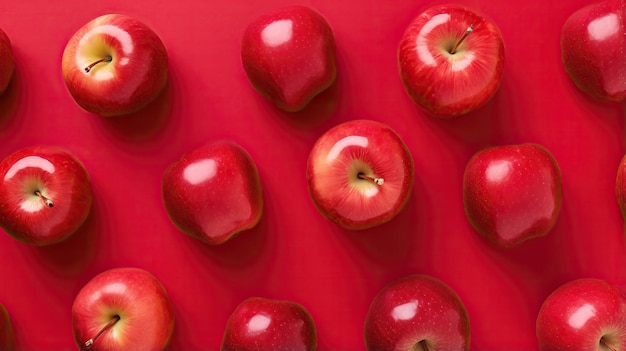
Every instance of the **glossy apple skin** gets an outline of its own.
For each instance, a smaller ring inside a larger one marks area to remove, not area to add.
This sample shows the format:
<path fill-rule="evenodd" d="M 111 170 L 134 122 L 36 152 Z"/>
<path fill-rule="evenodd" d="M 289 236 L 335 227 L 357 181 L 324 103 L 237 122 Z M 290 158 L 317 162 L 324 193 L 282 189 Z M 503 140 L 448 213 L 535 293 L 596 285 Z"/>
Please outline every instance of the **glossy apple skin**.
<path fill-rule="evenodd" d="M 105 116 L 123 115 L 137 111 L 155 99 L 166 85 L 168 73 L 168 60 L 166 48 L 156 33 L 144 24 L 131 17 L 118 14 L 109 14 L 94 19 L 83 26 L 71 37 L 64 50 L 62 60 L 62 73 L 68 90 L 77 103 L 86 111 Z M 88 65 L 108 56 L 113 60 L 109 62 L 102 62 L 94 66 L 89 73 L 84 70 Z"/>
<path fill-rule="evenodd" d="M 422 350 L 424 344 L 428 347 L 428 351 L 453 351 L 470 350 L 470 322 L 465 306 L 457 294 L 447 285 L 434 277 L 416 274 L 397 279 L 386 286 L 376 295 L 371 304 L 365 320 L 364 333 L 366 347 L 370 351 L 405 351 Z"/>
<path fill-rule="evenodd" d="M 263 210 L 263 199 L 261 182 L 256 165 L 247 151 L 237 144 L 229 142 L 218 142 L 197 149 L 184 155 L 164 172 L 162 183 L 162 196 L 165 208 L 171 220 L 181 231 L 206 243 L 216 245 L 223 243 L 242 231 L 253 228 L 260 220 Z"/>
<path fill-rule="evenodd" d="M 503 74 L 505 51 L 501 32 L 495 24 L 480 14 L 463 6 L 450 4 L 433 6 L 416 17 L 406 29 L 400 43 L 398 53 L 399 70 L 402 82 L 409 96 L 428 113 L 441 118 L 450 118 L 467 113 L 487 103 L 499 88 Z M 475 28 L 461 43 L 454 54 L 449 53 L 472 24 Z"/>
<path fill-rule="evenodd" d="M 9 84 L 14 71 L 15 62 L 11 43 L 9 38 L 7 34 L 0 28 L 0 95 L 5 91 Z"/>
<path fill-rule="evenodd" d="M 11 351 L 15 350 L 14 334 L 12 325 L 9 314 L 4 306 L 0 304 L 0 351 Z"/>
<path fill-rule="evenodd" d="M 594 98 L 611 101 L 623 101 L 626 91 L 626 66 L 623 60 L 623 51 L 626 44 L 624 36 L 624 10 L 625 6 L 623 0 L 609 0 L 588 5 L 573 13 L 566 21 L 563 26 L 560 40 L 562 61 L 566 71 L 577 87 Z"/>
<path fill-rule="evenodd" d="M 322 15 L 309 7 L 301 6 L 292 6 L 275 10 L 262 15 L 248 25 L 244 33 L 241 45 L 241 56 L 244 69 L 251 84 L 259 93 L 271 101 L 280 109 L 292 112 L 301 110 L 317 95 L 332 85 L 336 79 L 336 52 L 334 36 L 330 25 Z"/>
<path fill-rule="evenodd" d="M 389 221 L 401 211 L 409 199 L 413 184 L 413 160 L 410 152 L 400 137 L 388 126 L 379 122 L 368 120 L 355 120 L 340 124 L 330 129 L 317 140 L 310 153 L 307 164 L 307 178 L 310 195 L 315 205 L 322 215 L 345 228 L 354 230 L 370 228 Z M 380 177 L 384 179 L 383 185 L 376 185 L 367 180 L 358 178 L 359 173 L 372 177 Z"/>
<path fill-rule="evenodd" d="M 92 195 L 90 177 L 80 161 L 63 149 L 51 146 L 32 146 L 15 151 L 0 162 L 0 200 L 0 227 L 15 239 L 36 246 L 50 245 L 66 239 L 84 223 L 91 209 Z M 50 207 L 34 193 L 38 190 L 46 197 L 53 201 L 54 206 Z"/>
<path fill-rule="evenodd" d="M 473 227 L 490 241 L 502 247 L 512 247 L 532 238 L 547 235 L 556 223 L 560 212 L 562 200 L 562 184 L 560 168 L 551 153 L 545 147 L 535 144 L 526 144 L 499 146 L 481 150 L 472 157 L 466 167 L 463 180 L 463 199 L 466 215 Z"/>
<path fill-rule="evenodd" d="M 93 338 L 94 342 L 89 350 L 143 350 L 150 351 L 167 349 L 174 327 L 174 313 L 172 304 L 164 287 L 151 273 L 139 268 L 116 268 L 102 272 L 90 280 L 80 291 L 75 298 L 72 307 L 72 320 L 75 340 L 79 348 L 84 347 L 86 341 Z M 98 337 L 94 338 L 97 334 L 114 316 L 120 316 L 119 321 L 105 331 Z"/>
<path fill-rule="evenodd" d="M 626 154 L 620 162 L 618 169 L 616 180 L 616 184 L 615 188 L 618 205 L 622 213 L 622 217 L 626 220 Z"/>
<path fill-rule="evenodd" d="M 251 297 L 240 303 L 228 319 L 221 347 L 221 351 L 231 351 L 260 350 L 275 351 L 281 350 L 288 351 L 304 351 L 317 350 L 317 337 L 315 324 L 309 312 L 301 305 L 295 302 L 289 301 L 268 299 L 259 297 Z"/>
<path fill-rule="evenodd" d="M 581 278 L 566 283 L 559 287 L 546 298 L 539 311 L 536 323 L 536 333 L 541 351 L 563 351 L 567 350 L 588 351 L 606 351 L 610 349 L 605 346 L 611 346 L 615 350 L 622 350 L 626 348 L 626 296 L 621 289 L 602 280 L 589 278 Z"/>

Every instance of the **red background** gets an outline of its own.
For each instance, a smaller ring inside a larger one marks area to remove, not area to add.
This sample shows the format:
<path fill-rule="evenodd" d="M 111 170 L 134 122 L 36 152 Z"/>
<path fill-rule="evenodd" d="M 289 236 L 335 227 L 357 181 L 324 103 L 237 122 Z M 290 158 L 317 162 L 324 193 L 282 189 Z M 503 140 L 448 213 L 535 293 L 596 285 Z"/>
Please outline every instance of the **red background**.
<path fill-rule="evenodd" d="M 33 248 L 0 234 L 0 299 L 12 316 L 19 349 L 74 350 L 70 311 L 74 296 L 92 276 L 111 267 L 134 266 L 147 269 L 160 279 L 172 297 L 177 319 L 170 350 L 218 350 L 227 318 L 240 301 L 250 296 L 297 300 L 310 311 L 317 325 L 320 350 L 364 350 L 362 327 L 371 298 L 391 280 L 412 273 L 426 273 L 446 281 L 464 300 L 472 323 L 472 350 L 537 350 L 534 328 L 536 314 L 544 298 L 560 284 L 577 277 L 596 277 L 626 285 L 624 241 L 621 218 L 614 193 L 617 166 L 624 153 L 624 122 L 622 105 L 591 101 L 573 86 L 560 63 L 559 41 L 561 28 L 568 15 L 587 3 L 581 0 L 557 1 L 457 1 L 488 14 L 501 28 L 507 49 L 503 85 L 491 103 L 481 110 L 447 122 L 427 117 L 405 94 L 397 72 L 396 50 L 403 32 L 411 19 L 433 2 L 397 1 L 302 1 L 320 11 L 330 22 L 336 37 L 339 64 L 337 84 L 301 113 L 281 113 L 252 90 L 245 76 L 239 57 L 239 42 L 245 26 L 262 12 L 293 3 L 279 0 L 251 1 L 31 1 L 0 1 L 0 25 L 12 39 L 17 63 L 15 77 L 7 93 L 0 98 L 0 157 L 31 144 L 62 145 L 82 161 L 93 179 L 94 207 L 84 227 L 69 240 L 53 247 Z M 320 216 L 309 197 L 304 168 L 312 144 L 327 129 L 341 122 L 359 118 L 378 120 L 392 126 L 406 142 L 415 160 L 415 185 L 408 206 L 390 223 L 362 232 L 345 231 Z M 129 117 L 106 119 L 82 111 L 69 96 L 61 77 L 61 57 L 65 44 L 74 31 L 94 17 L 115 11 L 141 19 L 160 35 L 170 54 L 170 78 L 167 91 L 148 109 Z M 535 141 L 549 148 L 557 160 L 563 173 L 563 207 L 556 227 L 546 238 L 534 239 L 508 251 L 492 247 L 476 234 L 465 218 L 461 197 L 463 168 L 472 155 L 485 146 Z M 265 212 L 258 226 L 220 247 L 210 247 L 179 232 L 170 222 L 161 203 L 160 184 L 163 170 L 184 153 L 222 138 L 234 141 L 246 148 L 258 164 L 264 190 Z"/>

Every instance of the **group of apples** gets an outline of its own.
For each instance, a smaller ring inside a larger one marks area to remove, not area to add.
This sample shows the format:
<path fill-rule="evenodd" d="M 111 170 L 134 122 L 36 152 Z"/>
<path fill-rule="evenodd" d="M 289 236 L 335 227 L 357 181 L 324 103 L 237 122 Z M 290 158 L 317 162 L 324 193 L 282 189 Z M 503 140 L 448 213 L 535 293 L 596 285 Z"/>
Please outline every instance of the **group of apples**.
<path fill-rule="evenodd" d="M 504 69 L 504 42 L 497 26 L 479 13 L 459 5 L 438 5 L 425 10 L 410 23 L 400 41 L 398 56 L 399 75 L 410 97 L 430 115 L 452 119 L 485 105 L 498 90 Z M 391 220 L 402 210 L 410 196 L 414 175 L 412 155 L 399 135 L 384 123 L 367 120 L 355 120 L 332 127 L 312 146 L 305 172 L 312 201 L 323 216 L 350 230 L 366 229 Z M 97 17 L 78 30 L 65 47 L 61 68 L 69 93 L 84 110 L 104 116 L 119 116 L 137 111 L 158 97 L 167 82 L 168 64 L 166 48 L 155 32 L 132 17 L 114 14 Z M 547 235 L 557 221 L 562 202 L 561 174 L 557 161 L 545 146 L 529 144 L 495 146 L 478 152 L 468 161 L 463 179 L 463 200 L 467 218 L 476 231 L 498 247 L 509 248 L 535 237 Z M 185 233 L 211 245 L 219 245 L 257 224 L 263 213 L 263 194 L 256 164 L 245 149 L 231 142 L 217 142 L 189 152 L 164 171 L 161 198 L 172 223 Z M 322 15 L 309 7 L 291 6 L 262 15 L 247 27 L 241 43 L 241 62 L 252 87 L 281 110 L 300 111 L 336 81 L 336 43 L 330 25 Z M 16 151 L 0 162 L 0 227 L 15 239 L 36 246 L 51 245 L 66 239 L 80 227 L 91 210 L 92 196 L 89 175 L 81 162 L 60 147 L 34 146 Z M 174 310 L 163 285 L 148 272 L 137 268 L 116 268 L 97 275 L 77 294 L 72 309 L 74 335 L 80 349 L 163 349 L 168 345 L 174 326 Z M 470 321 L 462 300 L 446 283 L 429 276 L 416 274 L 394 280 L 374 298 L 364 324 L 365 343 L 369 350 L 468 350 L 470 346 Z M 626 347 L 626 294 L 618 288 L 598 279 L 584 278 L 563 284 L 546 299 L 537 317 L 537 336 L 541 350 L 617 350 Z M 626 68 L 620 57 L 624 47 L 624 6 L 619 0 L 611 0 L 588 6 L 573 14 L 563 26 L 561 46 L 564 68 L 578 87 L 593 97 L 620 102 L 626 92 Z M 311 350 L 317 348 L 315 325 L 308 311 L 296 302 L 250 297 L 237 307 L 226 325 L 222 350 L 263 349 Z M 10 40 L 0 29 L 0 94 L 9 86 L 14 66 Z M 11 323 L 6 310 L 0 304 L 0 351 L 13 348 Z M 619 167 L 616 183 L 618 203 L 626 218 L 626 157 Z"/>

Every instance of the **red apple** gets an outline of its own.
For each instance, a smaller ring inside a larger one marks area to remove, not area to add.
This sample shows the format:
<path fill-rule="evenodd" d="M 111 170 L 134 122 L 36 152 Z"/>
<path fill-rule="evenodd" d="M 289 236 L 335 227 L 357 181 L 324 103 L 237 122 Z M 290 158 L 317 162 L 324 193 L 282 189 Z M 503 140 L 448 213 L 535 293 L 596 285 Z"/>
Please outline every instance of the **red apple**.
<path fill-rule="evenodd" d="M 602 280 L 587 278 L 581 278 L 564 284 L 549 295 L 540 308 L 536 323 L 536 333 L 541 351 L 563 351 L 567 350 L 586 351 L 614 351 L 626 349 L 626 296 L 621 289 Z"/>
<path fill-rule="evenodd" d="M 14 334 L 12 325 L 9 314 L 4 306 L 0 304 L 0 351 L 11 351 L 15 350 Z"/>
<path fill-rule="evenodd" d="M 118 14 L 108 14 L 94 19 L 83 26 L 73 35 L 67 44 L 62 56 L 62 73 L 69 92 L 80 106 L 89 112 L 106 116 L 122 115 L 137 111 L 155 99 L 166 85 L 168 73 L 168 59 L 165 46 L 155 32 L 144 24 L 131 17 Z"/>
<path fill-rule="evenodd" d="M 222 351 L 266 350 L 268 351 L 281 350 L 300 351 L 315 350 L 317 346 L 316 326 L 309 312 L 300 304 L 290 301 L 276 300 L 257 297 L 253 297 L 245 300 L 238 305 L 228 320 L 221 347 Z"/>
<path fill-rule="evenodd" d="M 354 120 L 335 126 L 322 135 L 313 146 L 308 159 L 307 168 L 308 186 L 312 200 L 322 215 L 348 229 L 365 229 L 387 222 L 397 215 L 408 201 L 413 183 L 413 162 L 410 152 L 399 136 L 388 126 L 378 122 L 367 120 Z"/>
<path fill-rule="evenodd" d="M 504 66 L 504 46 L 502 36 L 497 26 L 481 14 L 459 5 L 436 5 L 426 10 L 415 18 L 406 29 L 399 46 L 398 56 L 401 79 L 409 96 L 419 105 L 431 114 L 443 118 L 449 118 L 467 113 L 483 105 L 490 100 L 500 85 Z"/>
<path fill-rule="evenodd" d="M 529 143 L 525 144 L 500 146 L 481 150 L 471 158 L 466 167 L 463 180 L 463 200 L 467 217 L 474 228 L 481 234 L 494 243 L 502 247 L 511 247 L 529 239 L 547 235 L 557 222 L 562 202 L 562 185 L 560 169 L 555 159 L 547 149 L 537 144 Z"/>
<path fill-rule="evenodd" d="M 566 21 L 563 26 L 561 36 L 561 54 L 564 68 L 577 87 L 586 93 L 595 98 L 611 101 L 622 101 L 626 93 L 626 66 L 623 62 L 623 52 L 626 45 L 624 34 L 625 30 L 624 21 L 625 17 L 624 10 L 625 6 L 623 0 L 609 0 L 588 5 L 573 13 Z"/>
<path fill-rule="evenodd" d="M 453 351 L 470 350 L 470 327 L 469 318 L 464 304 L 455 292 L 447 285 L 438 279 L 424 275 L 410 275 L 393 281 L 381 290 L 373 300 L 366 317 L 364 329 L 364 336 L 367 349 L 371 351 L 401 350 L 406 351 Z"/>
<path fill-rule="evenodd" d="M 620 162 L 618 169 L 616 181 L 616 187 L 615 187 L 618 204 L 623 217 L 626 221 L 626 154 Z"/>
<path fill-rule="evenodd" d="M 10 81 L 13 74 L 15 64 L 14 59 L 11 43 L 9 38 L 5 32 L 0 28 L 0 94 L 2 94 L 6 89 Z"/>
<path fill-rule="evenodd" d="M 162 350 L 166 349 L 174 328 L 174 310 L 166 291 L 161 283 L 150 273 L 142 269 L 136 268 L 117 268 L 105 271 L 92 278 L 80 291 L 75 298 L 72 308 L 72 320 L 75 340 L 80 350 Z"/>
<path fill-rule="evenodd" d="M 37 246 L 48 245 L 64 240 L 77 230 L 86 219 L 90 211 L 92 202 L 92 193 L 89 175 L 81 163 L 69 153 L 60 148 L 45 146 L 34 146 L 21 149 L 11 154 L 0 162 L 0 219 L 0 227 L 11 236 L 20 241 Z"/>
<path fill-rule="evenodd" d="M 162 181 L 162 195 L 165 208 L 172 222 L 184 233 L 213 245 L 221 244 L 242 231 L 253 228 L 259 221 L 262 215 L 263 203 L 262 189 L 258 172 L 255 164 L 248 152 L 236 144 L 228 142 L 218 142 L 192 151 L 184 155 L 165 171 Z"/>
<path fill-rule="evenodd" d="M 336 78 L 335 42 L 332 30 L 324 17 L 313 9 L 303 6 L 293 6 L 278 9 L 260 16 L 249 25 L 244 33 L 241 46 L 241 55 L 244 69 L 251 84 L 259 93 L 271 101 L 278 107 L 286 111 L 297 111 L 302 109 L 317 95 L 332 85 Z"/>

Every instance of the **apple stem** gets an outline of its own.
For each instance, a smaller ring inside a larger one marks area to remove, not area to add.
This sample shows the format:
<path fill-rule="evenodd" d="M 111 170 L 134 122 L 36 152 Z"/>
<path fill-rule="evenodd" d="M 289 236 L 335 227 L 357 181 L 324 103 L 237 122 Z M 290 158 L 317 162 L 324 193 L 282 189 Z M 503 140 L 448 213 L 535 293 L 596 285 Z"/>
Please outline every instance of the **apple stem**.
<path fill-rule="evenodd" d="M 49 198 L 44 195 L 38 190 L 36 190 L 34 194 L 40 198 L 41 198 L 44 203 L 49 207 L 53 207 L 54 205 L 53 201 Z"/>
<path fill-rule="evenodd" d="M 608 343 L 604 337 L 601 337 L 600 342 L 601 345 L 605 347 L 611 351 L 618 351 L 618 350 Z"/>
<path fill-rule="evenodd" d="M 457 42 L 454 46 L 449 52 L 451 54 L 455 54 L 457 50 L 460 45 L 474 29 L 474 25 L 472 24 L 471 24 L 463 35 Z"/>
<path fill-rule="evenodd" d="M 96 339 L 108 329 L 111 327 L 120 320 L 120 316 L 119 315 L 115 315 L 95 336 L 84 343 L 84 350 L 86 350 L 90 349 L 93 345 Z"/>
<path fill-rule="evenodd" d="M 372 183 L 378 185 L 383 185 L 384 183 L 384 178 L 380 177 L 373 177 L 366 175 L 362 173 L 360 173 L 356 176 L 360 179 L 366 180 L 371 182 Z"/>
<path fill-rule="evenodd" d="M 95 65 L 96 65 L 103 62 L 110 62 L 112 61 L 112 57 L 111 56 L 107 56 L 103 58 L 96 61 L 92 63 L 86 67 L 84 69 L 86 73 L 89 73 Z"/>

